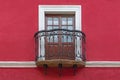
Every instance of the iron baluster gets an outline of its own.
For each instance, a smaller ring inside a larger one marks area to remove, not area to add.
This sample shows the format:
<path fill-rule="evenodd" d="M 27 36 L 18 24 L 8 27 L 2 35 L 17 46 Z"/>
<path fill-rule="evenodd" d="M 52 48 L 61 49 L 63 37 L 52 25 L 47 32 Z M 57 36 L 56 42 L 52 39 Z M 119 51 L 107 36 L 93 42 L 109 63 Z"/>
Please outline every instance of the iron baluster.
<path fill-rule="evenodd" d="M 36 61 L 40 62 L 39 61 L 39 59 L 45 58 L 45 59 L 41 61 L 43 61 L 42 65 L 44 68 L 45 74 L 47 74 L 47 69 L 49 65 L 47 62 L 43 62 L 46 61 L 52 61 L 53 58 L 58 60 L 58 62 L 56 62 L 55 67 L 57 63 L 59 70 L 59 75 L 63 74 L 62 73 L 62 68 L 67 65 L 65 63 L 65 65 L 63 64 L 64 60 L 74 61 L 76 62 L 71 64 L 70 62 L 70 66 L 72 66 L 73 66 L 74 74 L 76 74 L 77 67 L 80 65 L 77 63 L 79 60 L 84 62 L 86 59 L 85 55 L 86 49 L 85 43 L 86 45 L 85 38 L 85 34 L 83 32 L 76 30 L 60 29 L 52 29 L 50 30 L 45 30 L 39 31 L 35 34 L 34 38 L 35 36 L 35 49 L 36 53 L 35 51 L 37 58 L 36 56 Z M 74 59 L 73 60 L 73 55 L 76 58 Z M 45 50 L 45 53 L 44 55 L 44 51 L 41 50 Z M 73 46 L 74 48 L 74 49 L 72 48 Z M 69 65 L 68 63 L 67 67 Z M 39 66 L 38 63 L 37 65 Z M 45 45 L 45 49 L 44 48 Z M 73 53 L 75 54 L 72 54 Z"/>

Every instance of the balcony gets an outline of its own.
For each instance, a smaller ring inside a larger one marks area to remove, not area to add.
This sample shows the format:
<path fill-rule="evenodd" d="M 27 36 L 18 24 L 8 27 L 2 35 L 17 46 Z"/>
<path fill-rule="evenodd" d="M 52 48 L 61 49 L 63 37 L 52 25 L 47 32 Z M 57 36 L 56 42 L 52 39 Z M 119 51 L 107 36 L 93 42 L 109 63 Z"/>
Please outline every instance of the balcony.
<path fill-rule="evenodd" d="M 86 52 L 85 45 L 85 34 L 82 32 L 78 30 L 74 30 L 60 29 L 54 29 L 50 30 L 45 30 L 39 31 L 34 35 L 35 41 L 35 47 L 36 55 L 35 53 L 36 59 L 35 58 L 36 62 L 36 65 L 39 67 L 43 67 L 41 66 L 46 67 L 44 66 L 52 67 L 56 67 L 60 66 L 65 67 L 76 67 L 74 66 L 80 67 L 84 67 L 85 65 L 86 58 L 85 55 L 85 50 Z"/>

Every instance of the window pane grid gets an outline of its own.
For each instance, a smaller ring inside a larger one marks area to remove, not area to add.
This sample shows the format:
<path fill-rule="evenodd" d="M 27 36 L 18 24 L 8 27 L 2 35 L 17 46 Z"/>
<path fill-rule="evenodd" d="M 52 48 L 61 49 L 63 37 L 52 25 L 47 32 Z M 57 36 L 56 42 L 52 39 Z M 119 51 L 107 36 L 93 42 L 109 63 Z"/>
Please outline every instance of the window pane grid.
<path fill-rule="evenodd" d="M 46 18 L 47 22 L 46 20 L 47 24 L 46 22 L 46 28 L 47 30 L 58 29 L 63 29 L 74 30 L 74 17 L 72 16 L 58 16 L 52 15 L 54 16 L 49 15 L 51 16 L 47 16 Z M 63 42 L 73 42 L 73 40 L 72 40 L 71 36 L 66 35 L 62 35 L 60 41 Z M 58 39 L 58 35 L 54 36 L 53 36 L 46 40 L 49 42 L 58 42 L 59 40 Z"/>

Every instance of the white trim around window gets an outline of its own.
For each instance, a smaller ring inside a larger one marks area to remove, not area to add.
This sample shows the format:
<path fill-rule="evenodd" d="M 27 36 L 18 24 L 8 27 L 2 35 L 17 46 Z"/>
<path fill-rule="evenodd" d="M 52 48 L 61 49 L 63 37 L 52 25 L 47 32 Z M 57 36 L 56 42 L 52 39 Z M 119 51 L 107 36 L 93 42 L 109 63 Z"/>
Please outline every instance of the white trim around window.
<path fill-rule="evenodd" d="M 81 18 L 81 5 L 39 5 L 39 6 L 38 10 L 39 9 L 38 14 L 39 20 L 38 21 L 39 29 L 38 27 L 39 31 L 41 30 L 45 30 L 45 14 L 75 14 L 75 29 L 78 30 L 82 30 L 81 24 L 82 26 L 81 21 L 82 23 Z M 41 47 L 40 45 L 41 49 L 39 47 L 39 56 L 41 52 L 42 57 L 43 56 L 45 56 L 45 45 L 44 36 L 41 40 L 42 42 L 41 43 Z M 77 54 L 77 52 L 81 52 L 80 48 L 79 50 L 80 45 L 77 46 L 75 52 L 76 50 L 75 55 L 77 55 L 75 59 L 78 60 L 82 60 L 79 58 L 81 53 Z M 77 37 L 76 43 L 79 43 L 80 41 Z M 38 59 L 41 60 L 45 60 L 45 57 L 41 58 L 43 59 Z"/>
<path fill-rule="evenodd" d="M 45 28 L 45 14 L 49 13 L 48 14 L 50 13 L 51 14 L 75 14 L 75 24 L 76 28 L 74 29 L 79 30 L 81 30 L 82 26 L 81 28 L 81 5 L 39 5 L 39 14 L 38 12 L 39 20 L 39 25 L 38 23 L 39 27 L 39 30 L 44 30 Z"/>

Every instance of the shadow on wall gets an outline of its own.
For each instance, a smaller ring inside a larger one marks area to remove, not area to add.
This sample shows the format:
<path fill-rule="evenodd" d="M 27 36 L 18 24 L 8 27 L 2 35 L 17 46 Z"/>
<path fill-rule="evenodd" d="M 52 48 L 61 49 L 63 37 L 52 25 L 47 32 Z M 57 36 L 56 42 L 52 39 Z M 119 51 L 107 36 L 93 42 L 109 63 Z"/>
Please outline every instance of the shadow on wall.
<path fill-rule="evenodd" d="M 63 77 L 69 77 L 70 79 L 70 75 L 72 78 L 72 76 L 76 76 L 77 74 L 77 73 L 81 72 L 81 70 L 85 67 L 75 68 L 57 68 L 59 67 L 51 68 L 47 67 L 49 68 L 39 67 L 36 69 L 38 70 L 42 73 L 41 74 L 47 77 L 53 78 L 65 76 Z"/>

